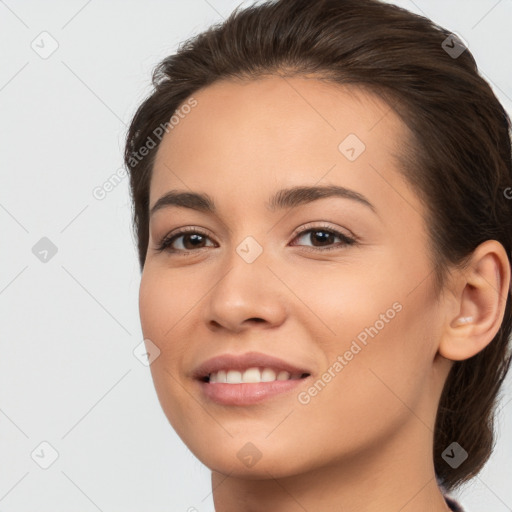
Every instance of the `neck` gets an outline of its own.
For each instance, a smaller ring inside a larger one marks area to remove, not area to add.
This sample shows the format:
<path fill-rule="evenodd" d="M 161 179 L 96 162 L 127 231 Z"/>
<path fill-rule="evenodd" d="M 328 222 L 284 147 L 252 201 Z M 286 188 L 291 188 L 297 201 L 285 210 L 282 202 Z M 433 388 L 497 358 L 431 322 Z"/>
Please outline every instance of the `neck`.
<path fill-rule="evenodd" d="M 212 484 L 215 512 L 261 512 L 272 510 L 283 512 L 302 512 L 309 510 L 356 512 L 446 512 L 450 510 L 445 501 L 436 481 L 431 452 L 432 434 L 423 423 L 415 419 L 409 426 L 402 429 L 384 445 L 369 447 L 362 453 L 344 457 L 328 466 L 321 466 L 295 474 L 276 477 L 271 466 L 262 468 L 258 476 L 244 477 L 231 472 L 228 476 L 212 471 Z"/>

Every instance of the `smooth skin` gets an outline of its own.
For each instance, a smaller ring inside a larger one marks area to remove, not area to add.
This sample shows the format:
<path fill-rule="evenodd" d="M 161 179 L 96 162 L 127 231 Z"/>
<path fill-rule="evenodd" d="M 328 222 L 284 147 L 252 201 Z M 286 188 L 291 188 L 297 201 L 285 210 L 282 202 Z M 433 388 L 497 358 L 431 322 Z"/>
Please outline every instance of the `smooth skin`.
<path fill-rule="evenodd" d="M 143 335 L 159 348 L 160 354 L 150 367 L 163 412 L 186 445 L 212 472 L 213 495 L 216 512 L 310 511 L 379 512 L 439 512 L 448 510 L 435 479 L 432 455 L 434 419 L 443 385 L 453 362 L 474 356 L 490 342 L 501 325 L 510 278 L 510 267 L 502 245 L 490 239 L 477 248 L 467 269 L 453 272 L 440 298 L 435 296 L 424 209 L 417 195 L 399 173 L 395 156 L 410 135 L 406 126 L 386 103 L 368 92 L 327 83 L 312 77 L 273 76 L 249 81 L 222 80 L 193 94 L 198 104 L 163 139 L 157 153 L 150 188 L 150 209 L 168 190 L 205 193 L 215 202 L 216 214 L 173 205 L 158 209 L 150 218 L 150 239 L 140 287 L 140 312 Z M 197 365 L 216 355 L 260 351 L 309 368 L 312 375 L 293 391 L 250 406 L 223 406 L 206 399 L 191 374 Z M 349 198 L 328 197 L 271 212 L 265 204 L 280 188 L 337 185 L 361 193 L 375 209 Z M 298 393 L 306 391 L 349 349 L 354 339 L 397 302 L 403 307 L 306 405 L 298 401 Z M 367 147 L 353 162 L 337 147 L 350 134 L 355 134 Z M 250 264 L 241 257 L 236 248 L 250 235 L 264 251 Z M 204 237 L 178 236 L 165 251 L 156 250 L 163 238 L 184 228 L 197 228 Z M 251 468 L 237 455 L 250 441 L 262 456 Z M 358 240 L 348 245 L 329 229 Z M 471 322 L 458 323 L 456 318 L 472 316 Z"/>

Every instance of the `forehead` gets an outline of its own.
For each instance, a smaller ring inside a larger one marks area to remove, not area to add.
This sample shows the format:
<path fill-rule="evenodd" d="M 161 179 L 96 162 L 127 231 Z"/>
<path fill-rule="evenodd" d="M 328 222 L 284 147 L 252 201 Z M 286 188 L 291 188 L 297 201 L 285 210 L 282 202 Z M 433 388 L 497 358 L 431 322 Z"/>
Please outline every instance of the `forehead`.
<path fill-rule="evenodd" d="M 295 185 L 338 184 L 378 196 L 383 188 L 410 196 L 411 201 L 415 201 L 414 195 L 397 171 L 398 163 L 396 157 L 410 135 L 406 126 L 388 104 L 376 95 L 352 86 L 342 86 L 308 77 L 288 77 L 273 76 L 249 81 L 223 80 L 196 92 L 193 96 L 197 103 L 162 139 L 154 164 L 150 193 L 150 205 L 154 204 L 160 195 L 171 189 L 205 192 L 214 197 L 221 197 L 235 189 L 240 200 L 265 201 L 274 189 Z M 255 195 L 253 190 L 261 190 L 261 196 Z"/>

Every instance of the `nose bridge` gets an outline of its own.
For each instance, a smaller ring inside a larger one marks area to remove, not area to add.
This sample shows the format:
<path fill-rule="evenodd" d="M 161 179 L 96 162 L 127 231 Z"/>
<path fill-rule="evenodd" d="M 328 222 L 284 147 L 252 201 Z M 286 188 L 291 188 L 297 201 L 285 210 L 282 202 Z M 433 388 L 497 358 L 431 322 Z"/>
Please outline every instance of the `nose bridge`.
<path fill-rule="evenodd" d="M 219 278 L 208 297 L 205 313 L 207 323 L 214 322 L 234 330 L 239 330 L 246 319 L 260 319 L 272 324 L 281 322 L 285 315 L 285 306 L 279 281 L 275 279 L 268 267 L 268 255 L 263 246 L 253 236 L 247 236 L 223 259 L 219 271 Z"/>

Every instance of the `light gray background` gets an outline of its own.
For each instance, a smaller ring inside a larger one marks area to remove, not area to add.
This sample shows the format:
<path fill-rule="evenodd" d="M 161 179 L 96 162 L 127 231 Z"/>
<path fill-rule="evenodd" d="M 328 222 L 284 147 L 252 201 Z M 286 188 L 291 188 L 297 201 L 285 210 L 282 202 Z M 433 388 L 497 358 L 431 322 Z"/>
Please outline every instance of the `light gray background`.
<path fill-rule="evenodd" d="M 138 314 L 137 294 L 140 277 L 132 232 L 127 178 L 99 201 L 92 193 L 121 168 L 125 129 L 138 104 L 148 94 L 151 70 L 158 61 L 175 50 L 179 42 L 227 16 L 240 0 L 64 1 L 47 2 L 0 0 L 0 91 L 1 157 L 0 220 L 1 226 L 0 277 L 0 512 L 31 511 L 192 511 L 213 511 L 208 470 L 192 455 L 170 427 L 158 403 L 148 369 L 132 353 L 142 340 Z M 511 34 L 512 4 L 510 0 L 451 1 L 403 0 L 396 3 L 414 12 L 422 13 L 465 38 L 481 69 L 508 111 L 512 112 Z M 511 466 L 512 456 L 512 387 L 509 379 L 499 415 L 500 434 L 494 455 L 482 473 L 461 493 L 467 512 L 503 512 L 512 510 Z M 31 249 L 43 237 L 49 238 L 59 251 L 45 263 L 36 258 Z M 34 39 L 41 47 L 44 30 L 60 45 L 46 60 L 30 47 Z M 47 470 L 37 465 L 51 462 L 52 449 L 39 443 L 48 441 L 59 457 Z"/>

